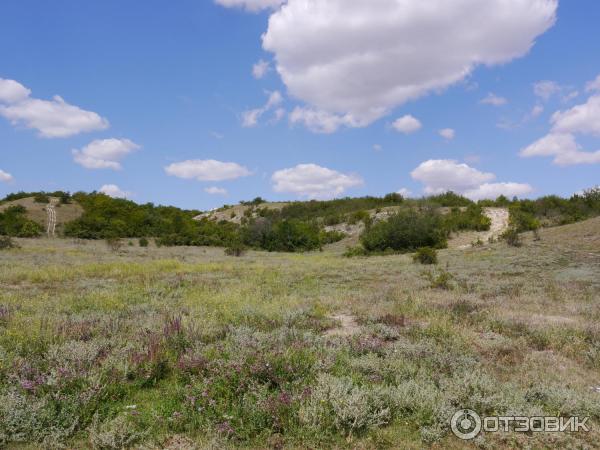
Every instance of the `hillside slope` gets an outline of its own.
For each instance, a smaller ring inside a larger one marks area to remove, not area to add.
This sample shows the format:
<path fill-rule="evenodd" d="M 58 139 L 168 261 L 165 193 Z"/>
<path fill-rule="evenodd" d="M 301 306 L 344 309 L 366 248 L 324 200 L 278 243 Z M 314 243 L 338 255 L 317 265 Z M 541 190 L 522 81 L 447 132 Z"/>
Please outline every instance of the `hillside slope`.
<path fill-rule="evenodd" d="M 45 229 L 47 225 L 47 204 L 41 203 L 36 203 L 32 197 L 20 199 L 6 202 L 0 205 L 0 212 L 12 206 L 23 206 L 27 211 L 26 215 L 28 219 L 32 220 L 39 224 Z M 68 204 L 60 204 L 58 198 L 50 197 L 55 205 L 56 217 L 56 232 L 61 233 L 65 224 L 80 217 L 83 213 L 83 208 L 75 202 Z"/>

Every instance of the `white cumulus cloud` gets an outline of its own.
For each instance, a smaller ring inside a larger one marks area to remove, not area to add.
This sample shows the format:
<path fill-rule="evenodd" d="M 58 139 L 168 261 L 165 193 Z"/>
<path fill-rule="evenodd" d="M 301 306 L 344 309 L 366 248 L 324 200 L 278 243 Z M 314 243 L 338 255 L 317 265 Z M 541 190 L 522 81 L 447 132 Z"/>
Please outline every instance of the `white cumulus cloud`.
<path fill-rule="evenodd" d="M 30 97 L 30 90 L 14 80 L 0 79 L 0 115 L 7 119 L 15 126 L 21 125 L 31 129 L 36 129 L 43 138 L 63 138 L 82 133 L 106 129 L 109 125 L 108 121 L 94 112 L 84 110 L 76 106 L 68 104 L 59 96 L 55 96 L 50 100 L 43 100 Z"/>
<path fill-rule="evenodd" d="M 404 134 L 411 134 L 421 129 L 422 125 L 420 121 L 411 115 L 406 115 L 400 118 L 399 118 L 393 122 L 392 127 L 397 131 Z"/>
<path fill-rule="evenodd" d="M 576 133 L 597 135 L 600 136 L 600 95 L 594 95 L 588 99 L 586 103 L 577 106 L 565 111 L 559 111 L 553 114 L 551 120 L 553 124 L 553 131 L 563 133 Z"/>
<path fill-rule="evenodd" d="M 215 0 L 215 3 L 228 8 L 240 8 L 244 9 L 248 11 L 255 12 L 266 9 L 274 9 L 278 7 L 286 1 L 284 0 Z"/>
<path fill-rule="evenodd" d="M 566 166 L 584 164 L 600 164 L 600 151 L 584 151 L 577 141 L 577 135 L 583 135 L 600 136 L 600 94 L 594 94 L 584 103 L 573 107 L 565 111 L 556 111 L 551 118 L 552 128 L 548 134 L 520 151 L 520 156 L 524 157 L 549 156 L 554 158 L 553 163 L 560 166 Z M 587 87 L 594 84 L 598 79 L 589 83 Z"/>
<path fill-rule="evenodd" d="M 78 164 L 89 169 L 106 169 L 119 170 L 122 168 L 120 161 L 126 156 L 132 152 L 140 148 L 140 146 L 128 139 L 113 139 L 95 140 L 80 150 L 72 150 L 74 161 Z"/>
<path fill-rule="evenodd" d="M 409 198 L 412 197 L 413 193 L 409 189 L 405 188 L 402 188 L 397 191 L 397 194 L 399 194 L 403 197 L 405 198 Z"/>
<path fill-rule="evenodd" d="M 114 198 L 127 198 L 131 196 L 131 192 L 124 191 L 114 184 L 107 184 L 102 186 L 98 191 L 104 194 Z"/>
<path fill-rule="evenodd" d="M 549 29 L 556 20 L 558 0 L 458 0 L 290 0 L 272 14 L 263 41 L 263 49 L 274 53 L 277 70 L 291 95 L 307 104 L 306 109 L 315 111 L 308 123 L 312 124 L 326 113 L 338 116 L 338 126 L 364 126 L 385 115 L 398 106 L 432 92 L 436 92 L 467 78 L 477 66 L 501 64 L 525 55 L 533 45 L 536 38 Z M 331 129 L 336 121 L 327 116 L 328 127 L 312 127 L 316 129 Z"/>
<path fill-rule="evenodd" d="M 584 164 L 593 164 L 600 163 L 600 150 L 595 152 L 587 152 L 583 151 L 577 142 L 575 136 L 571 134 L 550 133 L 527 147 L 521 150 L 520 156 L 524 157 L 547 156 L 554 156 L 553 163 L 560 166 L 566 166 Z"/>
<path fill-rule="evenodd" d="M 429 160 L 424 162 L 411 172 L 412 178 L 424 184 L 424 193 L 429 194 L 439 194 L 450 191 L 463 195 L 474 200 L 489 198 L 494 199 L 501 195 L 509 197 L 526 195 L 534 190 L 527 184 L 509 182 L 493 183 L 496 178 L 494 174 L 480 171 L 463 163 L 452 160 Z"/>
<path fill-rule="evenodd" d="M 14 178 L 13 177 L 11 174 L 4 171 L 0 169 L 0 181 L 3 182 L 9 182 L 13 181 Z"/>
<path fill-rule="evenodd" d="M 295 167 L 276 171 L 272 176 L 273 187 L 274 191 L 282 193 L 290 193 L 302 197 L 312 199 L 328 199 L 337 197 L 344 193 L 347 189 L 362 185 L 363 181 L 359 176 L 351 174 L 345 174 L 314 164 L 300 164 Z"/>
<path fill-rule="evenodd" d="M 344 126 L 354 128 L 364 126 L 367 124 L 359 122 L 350 114 L 343 115 L 333 114 L 320 109 L 301 107 L 297 107 L 290 113 L 289 120 L 291 124 L 302 124 L 311 131 L 315 133 L 328 134 L 337 131 L 339 127 Z"/>
<path fill-rule="evenodd" d="M 18 102 L 25 99 L 30 95 L 31 91 L 25 87 L 21 84 L 14 80 L 0 78 L 0 103 L 7 103 L 9 104 Z"/>
<path fill-rule="evenodd" d="M 448 128 L 443 129 L 439 130 L 439 135 L 445 139 L 448 140 L 452 140 L 454 139 L 456 134 L 454 129 Z"/>
<path fill-rule="evenodd" d="M 213 187 L 208 187 L 204 189 L 205 192 L 211 195 L 227 195 L 228 191 L 226 189 L 217 187 L 215 186 L 211 186 Z"/>
<path fill-rule="evenodd" d="M 231 180 L 251 175 L 251 172 L 245 167 L 233 162 L 224 162 L 213 160 L 189 160 L 181 162 L 175 163 L 165 167 L 165 170 L 168 175 L 184 179 L 196 179 L 199 181 L 212 181 L 214 182 L 227 180 Z"/>

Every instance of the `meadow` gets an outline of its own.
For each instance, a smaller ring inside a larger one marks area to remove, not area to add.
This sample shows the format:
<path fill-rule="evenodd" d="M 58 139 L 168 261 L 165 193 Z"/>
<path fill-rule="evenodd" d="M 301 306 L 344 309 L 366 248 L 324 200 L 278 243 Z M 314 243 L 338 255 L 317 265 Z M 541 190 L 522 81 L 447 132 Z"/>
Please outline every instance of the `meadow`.
<path fill-rule="evenodd" d="M 404 448 L 598 448 L 600 437 L 600 218 L 541 231 L 541 240 L 526 232 L 523 247 L 509 247 L 504 241 L 468 248 L 440 250 L 438 265 L 426 266 L 413 262 L 410 254 L 347 258 L 336 245 L 302 255 L 251 251 L 239 258 L 226 256 L 220 247 L 138 247 L 136 239 L 117 250 L 102 242 L 73 239 L 16 239 L 21 248 L 0 251 L 0 446 L 8 448 Z M 589 416 L 590 433 L 486 433 L 471 442 L 460 441 L 450 433 L 450 417 L 460 408 L 471 408 L 482 415 Z"/>

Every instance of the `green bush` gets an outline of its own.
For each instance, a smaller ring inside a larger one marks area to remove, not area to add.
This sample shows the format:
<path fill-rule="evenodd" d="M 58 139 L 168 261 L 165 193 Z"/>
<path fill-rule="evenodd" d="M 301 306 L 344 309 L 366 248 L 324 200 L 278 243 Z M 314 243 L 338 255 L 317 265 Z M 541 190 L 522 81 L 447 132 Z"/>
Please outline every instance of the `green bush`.
<path fill-rule="evenodd" d="M 371 222 L 371 217 L 369 213 L 366 211 L 363 210 L 352 213 L 348 219 L 348 223 L 352 225 L 354 225 L 360 222 L 362 222 L 366 225 L 370 224 Z"/>
<path fill-rule="evenodd" d="M 142 247 L 147 247 L 149 246 L 149 242 L 147 238 L 143 237 L 139 239 L 139 246 Z"/>
<path fill-rule="evenodd" d="M 338 231 L 321 231 L 320 236 L 320 241 L 322 245 L 324 245 L 338 242 L 342 240 L 347 236 L 345 233 Z"/>
<path fill-rule="evenodd" d="M 38 237 L 41 233 L 42 229 L 40 225 L 30 220 L 26 220 L 23 224 L 20 230 L 17 234 L 17 237 L 28 238 Z"/>
<path fill-rule="evenodd" d="M 319 228 L 316 224 L 290 219 L 275 223 L 269 233 L 265 236 L 264 249 L 271 251 L 283 251 L 287 252 L 306 251 L 310 251 L 320 248 L 321 244 Z"/>
<path fill-rule="evenodd" d="M 4 210 L 4 212 L 0 212 L 0 234 L 16 237 L 26 237 L 24 238 L 36 237 L 40 235 L 42 231 L 42 226 L 26 218 L 26 209 L 22 206 L 18 205 L 16 206 L 12 206 Z"/>
<path fill-rule="evenodd" d="M 437 271 L 439 272 L 425 272 L 424 275 L 430 283 L 430 287 L 433 289 L 451 290 L 452 286 L 451 282 L 454 277 L 448 271 L 442 270 Z"/>
<path fill-rule="evenodd" d="M 419 248 L 413 257 L 413 262 L 418 262 L 424 265 L 430 265 L 437 264 L 438 260 L 438 256 L 436 250 L 430 247 L 423 247 Z"/>
<path fill-rule="evenodd" d="M 411 209 L 403 211 L 391 216 L 388 220 L 377 223 L 364 231 L 360 238 L 361 242 L 366 250 L 370 252 L 382 252 L 390 249 L 394 251 L 405 252 L 413 251 L 421 247 L 444 248 L 447 244 L 447 234 L 443 227 L 440 215 L 431 211 L 416 211 Z"/>
<path fill-rule="evenodd" d="M 519 233 L 515 227 L 508 228 L 501 236 L 502 239 L 505 240 L 508 245 L 514 247 L 521 247 L 522 243 L 521 238 Z"/>
<path fill-rule="evenodd" d="M 353 257 L 368 256 L 368 253 L 363 246 L 355 246 L 353 247 L 348 247 L 344 253 L 343 256 L 348 257 Z"/>
<path fill-rule="evenodd" d="M 50 199 L 47 194 L 41 193 L 39 193 L 34 196 L 34 202 L 37 203 L 47 204 L 50 203 Z"/>
<path fill-rule="evenodd" d="M 489 231 L 491 224 L 491 219 L 484 214 L 483 208 L 477 205 L 471 204 L 464 211 L 457 207 L 452 208 L 451 212 L 443 217 L 444 227 L 450 232 L 454 232 L 467 230 L 480 231 Z"/>
<path fill-rule="evenodd" d="M 511 227 L 515 229 L 517 233 L 536 230 L 540 228 L 540 223 L 538 219 L 530 212 L 517 205 L 509 207 L 510 221 Z"/>
<path fill-rule="evenodd" d="M 10 236 L 0 236 L 0 250 L 16 248 L 18 247 L 16 243 L 14 242 Z"/>

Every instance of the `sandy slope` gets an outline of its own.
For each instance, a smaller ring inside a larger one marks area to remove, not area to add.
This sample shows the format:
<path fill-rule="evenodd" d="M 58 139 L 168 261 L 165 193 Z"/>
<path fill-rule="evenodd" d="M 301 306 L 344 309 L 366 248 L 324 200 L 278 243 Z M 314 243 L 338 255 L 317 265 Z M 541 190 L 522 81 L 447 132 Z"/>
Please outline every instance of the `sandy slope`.
<path fill-rule="evenodd" d="M 471 232 L 461 233 L 450 241 L 449 247 L 463 249 L 470 248 L 473 242 L 480 240 L 484 243 L 489 242 L 490 238 L 496 239 L 509 227 L 509 211 L 505 208 L 484 208 L 484 212 L 492 221 L 489 231 L 479 232 Z"/>

